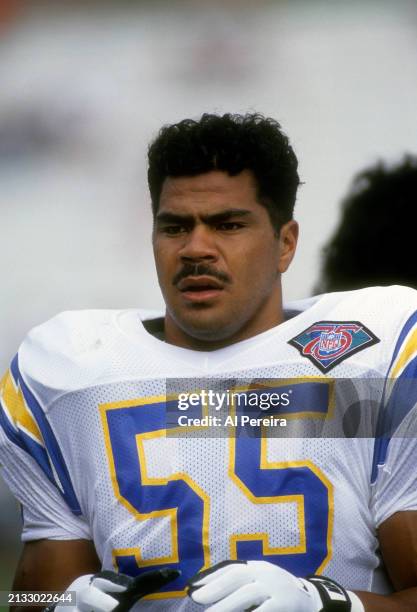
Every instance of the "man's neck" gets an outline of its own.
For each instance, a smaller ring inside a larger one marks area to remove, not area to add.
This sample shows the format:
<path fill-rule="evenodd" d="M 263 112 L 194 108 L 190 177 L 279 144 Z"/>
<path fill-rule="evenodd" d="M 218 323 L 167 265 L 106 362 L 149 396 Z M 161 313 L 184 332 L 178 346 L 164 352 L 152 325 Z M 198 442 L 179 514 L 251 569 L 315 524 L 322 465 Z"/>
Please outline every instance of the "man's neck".
<path fill-rule="evenodd" d="M 272 328 L 277 326 L 284 321 L 284 314 L 281 304 L 269 317 L 259 318 L 258 316 L 255 321 L 250 320 L 241 328 L 235 332 L 222 337 L 209 338 L 199 337 L 197 333 L 192 335 L 183 330 L 171 317 L 167 311 L 164 322 L 164 337 L 166 342 L 182 348 L 199 351 L 212 351 L 224 348 L 228 346 L 248 339 L 256 336 Z"/>

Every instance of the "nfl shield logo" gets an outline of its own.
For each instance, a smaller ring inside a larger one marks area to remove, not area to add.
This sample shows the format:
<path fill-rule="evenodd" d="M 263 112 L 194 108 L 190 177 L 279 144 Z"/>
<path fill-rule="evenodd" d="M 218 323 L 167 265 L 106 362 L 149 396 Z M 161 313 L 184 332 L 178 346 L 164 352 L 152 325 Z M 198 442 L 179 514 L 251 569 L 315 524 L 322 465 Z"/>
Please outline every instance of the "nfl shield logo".
<path fill-rule="evenodd" d="M 329 352 L 333 352 L 331 351 L 337 350 L 341 347 L 341 343 L 342 333 L 328 332 L 322 332 L 320 336 L 320 351 Z"/>

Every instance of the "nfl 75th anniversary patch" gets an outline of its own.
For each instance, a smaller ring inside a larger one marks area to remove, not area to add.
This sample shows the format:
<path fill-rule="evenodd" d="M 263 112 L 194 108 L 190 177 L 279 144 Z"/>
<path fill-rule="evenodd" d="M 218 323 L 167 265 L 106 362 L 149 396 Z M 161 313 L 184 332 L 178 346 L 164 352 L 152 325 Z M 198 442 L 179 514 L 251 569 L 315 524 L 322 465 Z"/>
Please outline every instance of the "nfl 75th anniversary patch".
<path fill-rule="evenodd" d="M 343 360 L 357 352 L 377 343 L 380 341 L 368 328 L 358 321 L 339 322 L 335 321 L 320 321 L 315 323 L 287 342 L 298 349 L 301 355 L 307 358 L 324 373 L 329 371 Z"/>

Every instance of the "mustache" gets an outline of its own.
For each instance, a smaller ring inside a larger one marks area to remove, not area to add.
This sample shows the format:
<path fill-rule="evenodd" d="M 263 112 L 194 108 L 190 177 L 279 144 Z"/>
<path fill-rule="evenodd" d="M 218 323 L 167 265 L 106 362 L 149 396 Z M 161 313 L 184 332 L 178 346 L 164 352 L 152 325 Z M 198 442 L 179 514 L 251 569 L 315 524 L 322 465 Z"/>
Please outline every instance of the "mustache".
<path fill-rule="evenodd" d="M 218 270 L 210 265 L 206 263 L 198 262 L 200 263 L 185 263 L 184 265 L 175 275 L 172 282 L 173 285 L 177 285 L 180 281 L 188 277 L 209 276 L 218 280 L 224 283 L 231 283 L 231 278 L 225 273 Z"/>

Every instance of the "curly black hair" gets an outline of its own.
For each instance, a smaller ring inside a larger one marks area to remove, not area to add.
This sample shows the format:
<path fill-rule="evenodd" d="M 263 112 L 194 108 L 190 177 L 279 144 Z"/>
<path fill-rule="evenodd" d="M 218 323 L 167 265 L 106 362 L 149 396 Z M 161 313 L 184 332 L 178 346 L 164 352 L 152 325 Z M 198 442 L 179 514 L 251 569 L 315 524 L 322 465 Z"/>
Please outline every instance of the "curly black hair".
<path fill-rule="evenodd" d="M 417 158 L 407 154 L 400 163 L 390 167 L 381 162 L 357 174 L 349 192 L 342 202 L 342 216 L 338 227 L 333 236 L 323 250 L 323 262 L 321 279 L 316 287 L 316 291 L 323 292 L 354 289 L 377 285 L 400 284 L 417 288 L 417 270 L 415 260 L 415 225 L 413 221 L 417 208 Z"/>
<path fill-rule="evenodd" d="M 228 113 L 221 116 L 214 114 L 203 114 L 199 120 L 186 119 L 178 123 L 163 127 L 154 141 L 150 144 L 148 152 L 148 181 L 154 217 L 158 209 L 160 196 L 164 180 L 168 177 L 193 176 L 215 170 L 220 170 L 234 176 L 247 169 L 252 171 L 257 182 L 258 201 L 267 208 L 273 226 L 277 232 L 282 225 L 292 218 L 297 189 L 300 183 L 297 171 L 298 161 L 286 135 L 282 131 L 279 123 L 258 113 L 241 115 Z"/>

